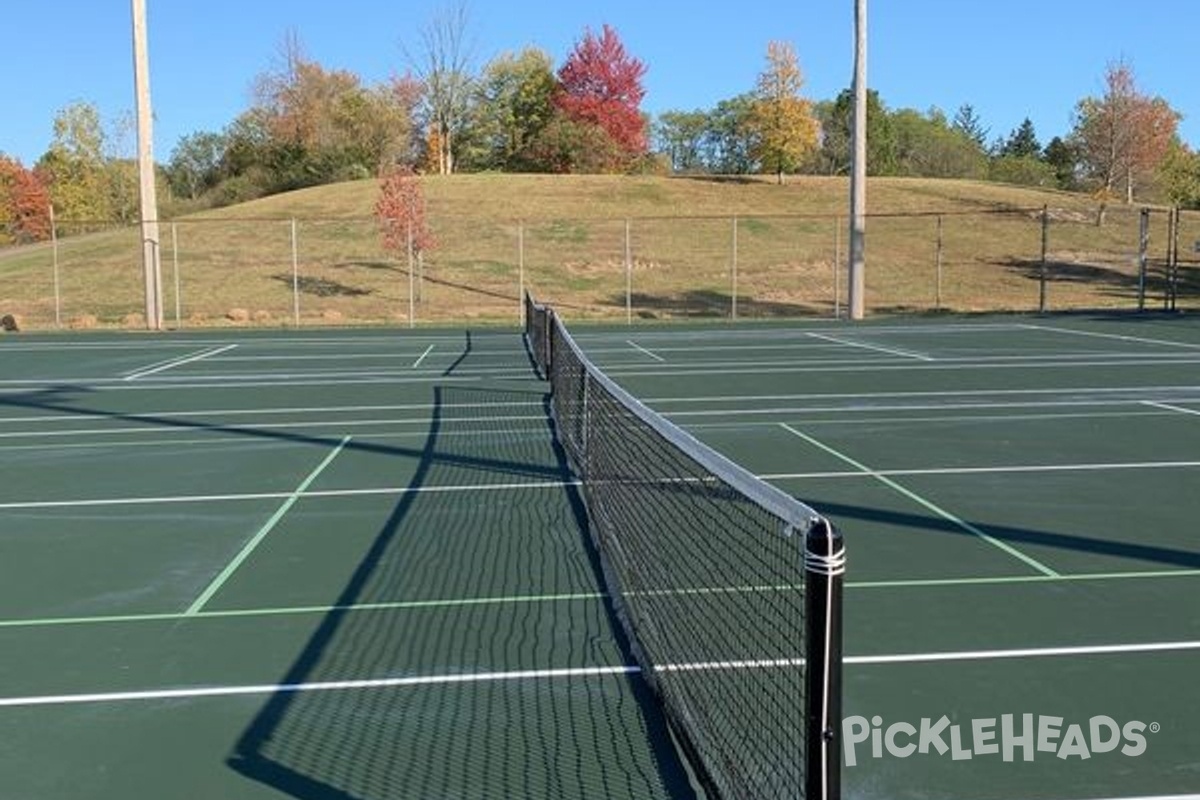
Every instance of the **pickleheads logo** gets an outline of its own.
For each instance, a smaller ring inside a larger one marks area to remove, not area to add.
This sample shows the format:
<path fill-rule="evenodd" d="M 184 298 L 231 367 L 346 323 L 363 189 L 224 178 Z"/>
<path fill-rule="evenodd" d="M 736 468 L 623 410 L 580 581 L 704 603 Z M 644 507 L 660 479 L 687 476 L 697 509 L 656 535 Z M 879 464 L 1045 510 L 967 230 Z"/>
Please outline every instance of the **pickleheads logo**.
<path fill-rule="evenodd" d="M 870 758 L 884 758 L 884 753 L 897 758 L 906 758 L 915 754 L 949 755 L 954 760 L 969 760 L 976 757 L 998 756 L 1008 763 L 1019 757 L 1026 762 L 1034 761 L 1037 754 L 1046 753 L 1064 760 L 1075 758 L 1086 760 L 1094 755 L 1116 752 L 1128 757 L 1137 757 L 1147 750 L 1147 733 L 1158 733 L 1159 724 L 1133 720 L 1121 724 L 1107 715 L 1097 715 L 1083 722 L 1066 723 L 1063 717 L 1027 713 L 1021 715 L 1005 714 L 998 718 L 973 719 L 961 724 L 952 722 L 944 715 L 938 719 L 924 718 L 916 725 L 901 721 L 885 725 L 882 717 L 851 716 L 843 719 L 842 732 L 846 766 L 854 767 L 869 748 Z"/>

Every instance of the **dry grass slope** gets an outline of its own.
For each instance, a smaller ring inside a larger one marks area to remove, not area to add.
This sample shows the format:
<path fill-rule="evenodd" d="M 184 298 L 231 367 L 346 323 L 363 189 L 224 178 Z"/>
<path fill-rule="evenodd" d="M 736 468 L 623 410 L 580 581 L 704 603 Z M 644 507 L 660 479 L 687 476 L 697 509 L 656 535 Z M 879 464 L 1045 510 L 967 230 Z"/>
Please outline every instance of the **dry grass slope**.
<path fill-rule="evenodd" d="M 169 325 L 292 325 L 516 322 L 520 287 L 529 285 L 579 318 L 724 317 L 736 312 L 743 317 L 831 315 L 844 301 L 847 180 L 804 176 L 777 187 L 772 180 L 480 174 L 425 178 L 428 219 L 437 242 L 409 272 L 408 258 L 383 251 L 372 214 L 377 188 L 370 180 L 304 190 L 169 221 L 162 229 L 164 313 Z M 1039 305 L 1042 262 L 1041 208 L 1048 207 L 1047 300 L 1050 308 L 1131 308 L 1137 300 L 1138 209 L 1110 208 L 1106 224 L 1097 227 L 1095 202 L 1086 196 L 977 182 L 912 179 L 874 179 L 869 183 L 867 302 L 870 312 L 1035 310 Z M 0 313 L 12 314 L 24 328 L 85 327 L 143 327 L 143 285 L 136 229 L 74 230 L 65 222 L 56 257 L 50 244 L 0 252 Z M 1165 253 L 1165 213 L 1152 215 L 1151 254 Z M 1200 239 L 1200 220 L 1187 217 L 1183 240 Z"/>

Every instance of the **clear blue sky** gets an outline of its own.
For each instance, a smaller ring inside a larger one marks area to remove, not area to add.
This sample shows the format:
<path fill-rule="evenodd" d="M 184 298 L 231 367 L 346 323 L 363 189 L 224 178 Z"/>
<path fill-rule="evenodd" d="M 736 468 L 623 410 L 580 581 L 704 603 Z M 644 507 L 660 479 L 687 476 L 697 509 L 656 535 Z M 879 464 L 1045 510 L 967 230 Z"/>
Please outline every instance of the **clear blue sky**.
<path fill-rule="evenodd" d="M 1101 94 L 1106 65 L 1119 58 L 1132 65 L 1142 92 L 1162 96 L 1185 117 L 1180 133 L 1193 149 L 1200 148 L 1200 82 L 1193 54 L 1200 31 L 1200 2 L 1193 0 L 1097 3 L 1093 0 L 869 0 L 869 82 L 890 108 L 941 109 L 949 115 L 970 102 L 995 140 L 1030 118 L 1042 143 L 1070 131 L 1072 109 L 1082 97 Z M 810 99 L 830 99 L 849 84 L 852 70 L 853 0 L 763 0 L 725 5 L 676 0 L 467 0 L 477 65 L 500 53 L 533 44 L 549 52 L 559 64 L 587 27 L 614 26 L 632 54 L 647 63 L 645 111 L 706 109 L 752 88 L 771 39 L 790 41 L 797 49 Z M 147 0 L 157 160 L 166 161 L 180 136 L 200 130 L 219 131 L 249 105 L 252 79 L 271 66 L 286 30 L 296 29 L 309 54 L 327 67 L 352 70 L 370 84 L 406 70 L 403 46 L 420 53 L 419 33 L 445 1 Z M 49 146 L 55 112 L 77 100 L 93 102 L 109 124 L 134 109 L 129 0 L 60 0 L 50 3 L 8 1 L 0 18 L 0 73 L 6 77 L 0 99 L 0 150 L 31 165 Z M 133 154 L 132 134 L 123 151 Z"/>

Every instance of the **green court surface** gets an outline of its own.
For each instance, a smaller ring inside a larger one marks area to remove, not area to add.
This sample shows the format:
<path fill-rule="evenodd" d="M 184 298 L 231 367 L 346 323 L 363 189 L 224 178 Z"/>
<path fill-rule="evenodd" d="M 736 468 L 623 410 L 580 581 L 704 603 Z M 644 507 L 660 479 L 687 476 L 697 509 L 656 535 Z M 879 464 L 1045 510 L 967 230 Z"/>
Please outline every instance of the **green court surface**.
<path fill-rule="evenodd" d="M 553 440 L 545 392 L 515 331 L 363 331 L 0 337 L 0 798 L 81 798 L 684 798 L 696 796 L 605 596 L 577 488 Z M 832 519 L 847 539 L 843 731 L 863 739 L 842 752 L 843 797 L 1086 800 L 1178 797 L 1200 792 L 1200 525 L 1200 320 L 1184 316 L 1071 316 L 575 329 L 577 339 L 601 369 L 676 424 Z"/>

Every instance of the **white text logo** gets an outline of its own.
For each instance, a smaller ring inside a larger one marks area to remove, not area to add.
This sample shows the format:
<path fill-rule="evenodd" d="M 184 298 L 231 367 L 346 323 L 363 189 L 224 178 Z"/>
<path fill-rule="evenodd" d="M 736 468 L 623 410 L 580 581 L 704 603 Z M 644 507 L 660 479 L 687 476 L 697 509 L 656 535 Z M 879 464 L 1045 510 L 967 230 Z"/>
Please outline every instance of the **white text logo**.
<path fill-rule="evenodd" d="M 1107 715 L 1097 715 L 1084 722 L 1066 724 L 1063 717 L 1026 713 L 1018 717 L 1009 713 L 997 718 L 974 719 L 962 724 L 954 723 L 945 715 L 936 720 L 923 717 L 917 726 L 906 722 L 895 722 L 885 726 L 882 717 L 851 716 L 843 719 L 842 732 L 846 766 L 855 766 L 869 748 L 871 758 L 882 758 L 885 752 L 893 757 L 904 758 L 917 754 L 950 755 L 953 760 L 968 760 L 978 756 L 1000 756 L 1006 763 L 1016 760 L 1033 761 L 1038 753 L 1052 754 L 1060 759 L 1078 758 L 1085 761 L 1094 755 L 1118 751 L 1129 758 L 1141 755 L 1147 748 L 1146 732 L 1156 733 L 1159 729 L 1158 723 L 1148 724 L 1135 720 L 1121 724 Z"/>

